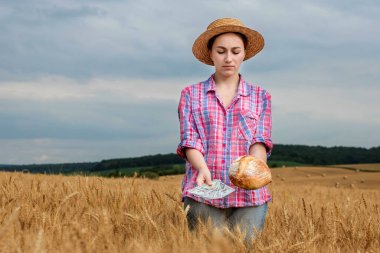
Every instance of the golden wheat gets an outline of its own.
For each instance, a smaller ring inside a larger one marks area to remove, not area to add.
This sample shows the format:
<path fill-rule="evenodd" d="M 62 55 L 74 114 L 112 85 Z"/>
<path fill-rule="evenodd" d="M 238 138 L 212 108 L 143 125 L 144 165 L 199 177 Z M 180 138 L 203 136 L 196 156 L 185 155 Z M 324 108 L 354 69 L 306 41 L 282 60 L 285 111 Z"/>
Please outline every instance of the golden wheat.
<path fill-rule="evenodd" d="M 186 213 L 181 202 L 180 187 L 181 176 L 163 177 L 158 180 L 131 178 L 107 179 L 96 177 L 50 175 L 38 175 L 1 172 L 0 177 L 0 252 L 221 252 L 245 252 L 249 251 L 243 241 L 244 233 L 226 229 L 216 230 L 211 227 L 210 223 L 202 224 L 194 231 L 190 232 L 187 228 Z M 252 246 L 252 252 L 380 252 L 380 219 L 379 206 L 380 194 L 379 190 L 342 188 L 308 185 L 291 186 L 280 181 L 270 185 L 274 201 L 270 203 L 264 230 L 258 237 Z"/>

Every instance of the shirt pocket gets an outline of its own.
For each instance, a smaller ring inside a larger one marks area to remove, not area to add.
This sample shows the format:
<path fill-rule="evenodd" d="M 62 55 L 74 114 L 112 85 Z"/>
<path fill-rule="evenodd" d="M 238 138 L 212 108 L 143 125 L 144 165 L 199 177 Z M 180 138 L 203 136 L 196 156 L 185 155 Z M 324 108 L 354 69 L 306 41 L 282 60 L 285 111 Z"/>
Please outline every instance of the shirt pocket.
<path fill-rule="evenodd" d="M 238 129 L 238 139 L 242 139 L 247 141 L 251 141 L 253 138 L 256 132 L 257 124 L 259 117 L 257 114 L 255 114 L 248 110 L 245 110 L 240 112 L 239 116 Z"/>

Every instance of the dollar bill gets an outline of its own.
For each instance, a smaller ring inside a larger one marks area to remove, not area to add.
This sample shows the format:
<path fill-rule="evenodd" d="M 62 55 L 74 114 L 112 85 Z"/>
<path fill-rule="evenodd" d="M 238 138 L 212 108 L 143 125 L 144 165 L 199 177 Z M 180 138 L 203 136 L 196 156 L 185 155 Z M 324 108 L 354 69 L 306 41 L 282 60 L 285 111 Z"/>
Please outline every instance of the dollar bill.
<path fill-rule="evenodd" d="M 219 180 L 213 180 L 212 182 L 212 186 L 210 186 L 204 183 L 204 184 L 200 186 L 196 186 L 195 188 L 189 190 L 190 193 L 197 196 L 207 199 L 217 199 L 222 198 L 226 196 L 235 191 L 235 189 L 225 184 Z"/>

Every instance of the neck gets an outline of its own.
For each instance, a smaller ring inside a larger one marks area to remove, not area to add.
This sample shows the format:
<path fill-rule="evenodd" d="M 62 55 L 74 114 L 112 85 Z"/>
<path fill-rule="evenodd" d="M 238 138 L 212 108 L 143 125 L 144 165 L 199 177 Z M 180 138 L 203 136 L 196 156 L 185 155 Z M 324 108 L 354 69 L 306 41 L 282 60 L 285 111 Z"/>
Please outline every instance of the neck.
<path fill-rule="evenodd" d="M 215 73 L 214 77 L 215 85 L 221 87 L 221 86 L 230 88 L 237 89 L 237 88 L 239 84 L 240 78 L 239 74 L 238 74 L 231 76 L 226 77 L 221 75 L 217 73 Z"/>

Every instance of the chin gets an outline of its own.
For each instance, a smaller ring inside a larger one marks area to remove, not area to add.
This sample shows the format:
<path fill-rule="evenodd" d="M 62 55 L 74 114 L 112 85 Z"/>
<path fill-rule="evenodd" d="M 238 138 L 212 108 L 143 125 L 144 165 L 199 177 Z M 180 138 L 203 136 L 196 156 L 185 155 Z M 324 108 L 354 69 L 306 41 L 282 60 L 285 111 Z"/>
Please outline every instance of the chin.
<path fill-rule="evenodd" d="M 227 78 L 230 77 L 235 76 L 237 73 L 234 71 L 222 71 L 220 74 L 225 77 Z"/>

